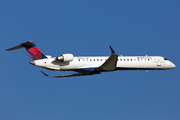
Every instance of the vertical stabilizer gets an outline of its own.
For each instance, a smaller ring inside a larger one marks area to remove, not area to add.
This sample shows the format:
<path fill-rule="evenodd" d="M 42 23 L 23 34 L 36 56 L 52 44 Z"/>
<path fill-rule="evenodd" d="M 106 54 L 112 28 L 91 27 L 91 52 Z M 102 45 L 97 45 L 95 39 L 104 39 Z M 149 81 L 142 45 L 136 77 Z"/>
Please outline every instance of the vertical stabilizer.
<path fill-rule="evenodd" d="M 34 60 L 35 60 L 47 58 L 36 46 L 32 41 L 28 41 L 26 42 L 21 44 L 17 46 L 7 49 L 6 51 L 9 51 L 22 48 L 25 47 L 25 48 L 29 54 L 33 61 Z"/>

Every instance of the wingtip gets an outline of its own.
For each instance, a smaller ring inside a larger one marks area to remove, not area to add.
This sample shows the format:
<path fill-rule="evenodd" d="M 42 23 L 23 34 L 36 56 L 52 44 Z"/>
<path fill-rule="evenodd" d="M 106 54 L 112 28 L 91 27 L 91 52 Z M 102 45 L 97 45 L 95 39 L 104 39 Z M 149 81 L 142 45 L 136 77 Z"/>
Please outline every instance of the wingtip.
<path fill-rule="evenodd" d="M 112 53 L 116 53 L 115 52 L 111 46 L 109 46 Z"/>

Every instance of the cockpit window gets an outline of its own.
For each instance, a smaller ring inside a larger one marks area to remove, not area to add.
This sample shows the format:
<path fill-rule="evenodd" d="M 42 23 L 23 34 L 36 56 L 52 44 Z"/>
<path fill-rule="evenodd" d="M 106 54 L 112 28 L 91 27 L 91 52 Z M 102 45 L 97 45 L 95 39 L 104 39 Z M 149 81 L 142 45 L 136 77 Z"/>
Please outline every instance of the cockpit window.
<path fill-rule="evenodd" d="M 169 60 L 165 58 L 164 58 L 164 60 Z"/>

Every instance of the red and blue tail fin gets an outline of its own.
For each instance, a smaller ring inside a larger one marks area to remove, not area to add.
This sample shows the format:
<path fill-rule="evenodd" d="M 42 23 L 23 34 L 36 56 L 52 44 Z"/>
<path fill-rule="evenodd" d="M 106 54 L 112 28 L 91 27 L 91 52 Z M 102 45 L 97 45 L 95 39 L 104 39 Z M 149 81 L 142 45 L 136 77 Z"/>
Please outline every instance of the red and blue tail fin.
<path fill-rule="evenodd" d="M 27 51 L 32 59 L 33 60 L 35 60 L 47 58 L 36 46 L 32 41 L 28 41 L 26 42 L 21 44 L 21 46 L 25 47 Z"/>
<path fill-rule="evenodd" d="M 47 58 L 36 46 L 32 41 L 28 41 L 19 45 L 6 50 L 7 51 L 9 51 L 21 48 L 25 47 L 25 48 L 29 54 L 33 61 L 34 60 L 43 59 Z"/>

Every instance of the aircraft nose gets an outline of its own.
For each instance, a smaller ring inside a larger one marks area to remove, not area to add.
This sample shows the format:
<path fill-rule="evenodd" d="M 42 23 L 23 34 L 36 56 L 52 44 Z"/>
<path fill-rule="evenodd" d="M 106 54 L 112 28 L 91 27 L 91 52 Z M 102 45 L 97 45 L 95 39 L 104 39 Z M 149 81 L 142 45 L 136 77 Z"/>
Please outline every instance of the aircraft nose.
<path fill-rule="evenodd" d="M 174 69 L 176 66 L 175 64 L 172 65 Z"/>
<path fill-rule="evenodd" d="M 35 62 L 33 61 L 31 61 L 30 64 L 35 65 Z"/>
<path fill-rule="evenodd" d="M 173 68 L 175 68 L 177 66 L 171 62 L 170 66 Z"/>

